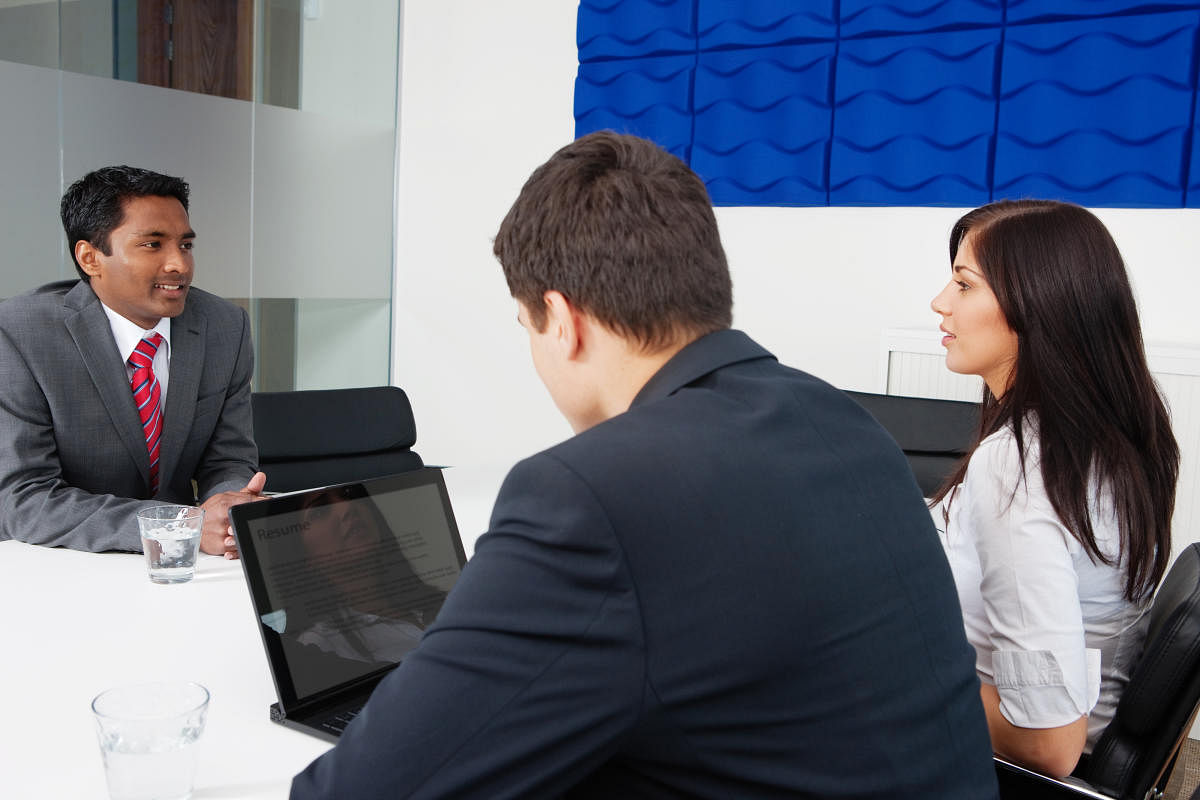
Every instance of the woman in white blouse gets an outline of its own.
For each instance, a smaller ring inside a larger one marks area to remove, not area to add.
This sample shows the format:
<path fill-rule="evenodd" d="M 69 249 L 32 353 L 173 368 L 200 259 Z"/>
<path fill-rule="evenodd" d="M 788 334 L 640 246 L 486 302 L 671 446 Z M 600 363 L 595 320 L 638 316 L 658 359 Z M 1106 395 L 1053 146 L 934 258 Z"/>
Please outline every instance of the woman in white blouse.
<path fill-rule="evenodd" d="M 932 511 L 957 582 L 968 638 L 976 650 L 982 697 L 995 752 L 1027 767 L 1059 777 L 1071 772 L 1111 719 L 1117 700 L 1143 648 L 1149 601 L 1167 566 L 1179 453 L 1164 406 L 1146 364 L 1136 308 L 1121 257 L 1108 231 L 1091 213 L 1075 205 L 1033 200 L 996 202 L 967 213 L 954 227 L 950 236 L 951 280 L 930 305 L 941 316 L 948 369 L 984 378 L 981 426 L 976 445 L 933 499 Z"/>

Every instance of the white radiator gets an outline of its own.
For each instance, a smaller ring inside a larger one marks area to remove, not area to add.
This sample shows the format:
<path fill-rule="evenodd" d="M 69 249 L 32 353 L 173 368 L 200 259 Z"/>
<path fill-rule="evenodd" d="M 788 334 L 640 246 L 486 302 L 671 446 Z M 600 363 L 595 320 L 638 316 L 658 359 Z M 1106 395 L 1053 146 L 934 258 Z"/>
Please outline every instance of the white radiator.
<path fill-rule="evenodd" d="M 1173 427 L 1182 455 L 1172 533 L 1174 552 L 1200 539 L 1200 388 L 1200 348 L 1147 346 L 1147 356 L 1149 365 L 1170 409 Z M 941 334 L 935 330 L 884 330 L 877 391 L 895 395 L 979 401 L 983 385 L 980 378 L 955 374 L 946 369 L 944 350 L 940 343 Z"/>

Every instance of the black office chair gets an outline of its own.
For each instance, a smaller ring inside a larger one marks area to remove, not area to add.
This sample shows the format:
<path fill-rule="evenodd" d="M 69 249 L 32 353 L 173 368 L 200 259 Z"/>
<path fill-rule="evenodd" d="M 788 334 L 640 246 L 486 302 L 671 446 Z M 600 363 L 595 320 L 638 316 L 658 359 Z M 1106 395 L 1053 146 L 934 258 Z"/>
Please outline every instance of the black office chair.
<path fill-rule="evenodd" d="M 1193 543 L 1177 556 L 1153 602 L 1146 648 L 1118 704 L 1113 719 L 1100 738 L 1090 757 L 1065 782 L 1051 779 L 996 758 L 996 765 L 1002 798 L 1102 798 L 1106 800 L 1139 800 L 1161 798 L 1180 748 L 1189 731 L 1200 706 L 1200 543 Z"/>
<path fill-rule="evenodd" d="M 906 455 L 917 482 L 926 497 L 932 496 L 973 442 L 978 430 L 980 405 L 970 402 L 876 394 L 850 391 L 846 393 L 870 413 L 893 437 Z"/>
<path fill-rule="evenodd" d="M 255 393 L 251 397 L 256 442 L 259 450 L 260 467 L 267 475 L 267 491 L 284 492 L 358 480 L 421 468 L 423 464 L 421 457 L 411 449 L 416 439 L 415 423 L 410 403 L 404 391 L 398 387 L 385 386 L 348 389 Z"/>

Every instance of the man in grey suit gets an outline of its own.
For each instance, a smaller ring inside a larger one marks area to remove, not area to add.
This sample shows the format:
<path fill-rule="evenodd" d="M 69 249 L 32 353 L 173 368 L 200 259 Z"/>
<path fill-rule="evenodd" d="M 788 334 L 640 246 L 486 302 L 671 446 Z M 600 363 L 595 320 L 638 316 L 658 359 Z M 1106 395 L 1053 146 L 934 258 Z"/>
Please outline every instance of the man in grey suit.
<path fill-rule="evenodd" d="M 164 503 L 201 503 L 206 512 L 201 550 L 237 557 L 226 519 L 229 506 L 257 498 L 266 478 L 257 471 L 250 406 L 252 359 L 248 316 L 243 309 L 192 286 L 194 233 L 188 217 L 188 185 L 179 178 L 124 166 L 99 169 L 74 182 L 61 201 L 62 221 L 80 279 L 53 283 L 0 303 L 0 538 L 93 551 L 141 550 L 136 511 Z M 133 351 L 146 352 L 150 365 L 137 403 L 134 383 L 140 378 Z"/>

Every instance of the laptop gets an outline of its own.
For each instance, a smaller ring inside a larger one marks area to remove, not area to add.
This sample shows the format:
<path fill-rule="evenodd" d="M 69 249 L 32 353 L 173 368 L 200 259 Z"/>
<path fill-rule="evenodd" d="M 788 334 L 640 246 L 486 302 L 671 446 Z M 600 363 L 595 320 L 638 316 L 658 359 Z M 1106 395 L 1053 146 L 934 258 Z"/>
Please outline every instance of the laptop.
<path fill-rule="evenodd" d="M 379 478 L 285 494 L 230 508 L 230 517 L 279 702 L 270 706 L 271 720 L 333 742 L 366 702 L 376 685 L 414 649 L 424 630 L 431 624 L 466 561 L 463 547 L 440 469 L 426 468 Z"/>

